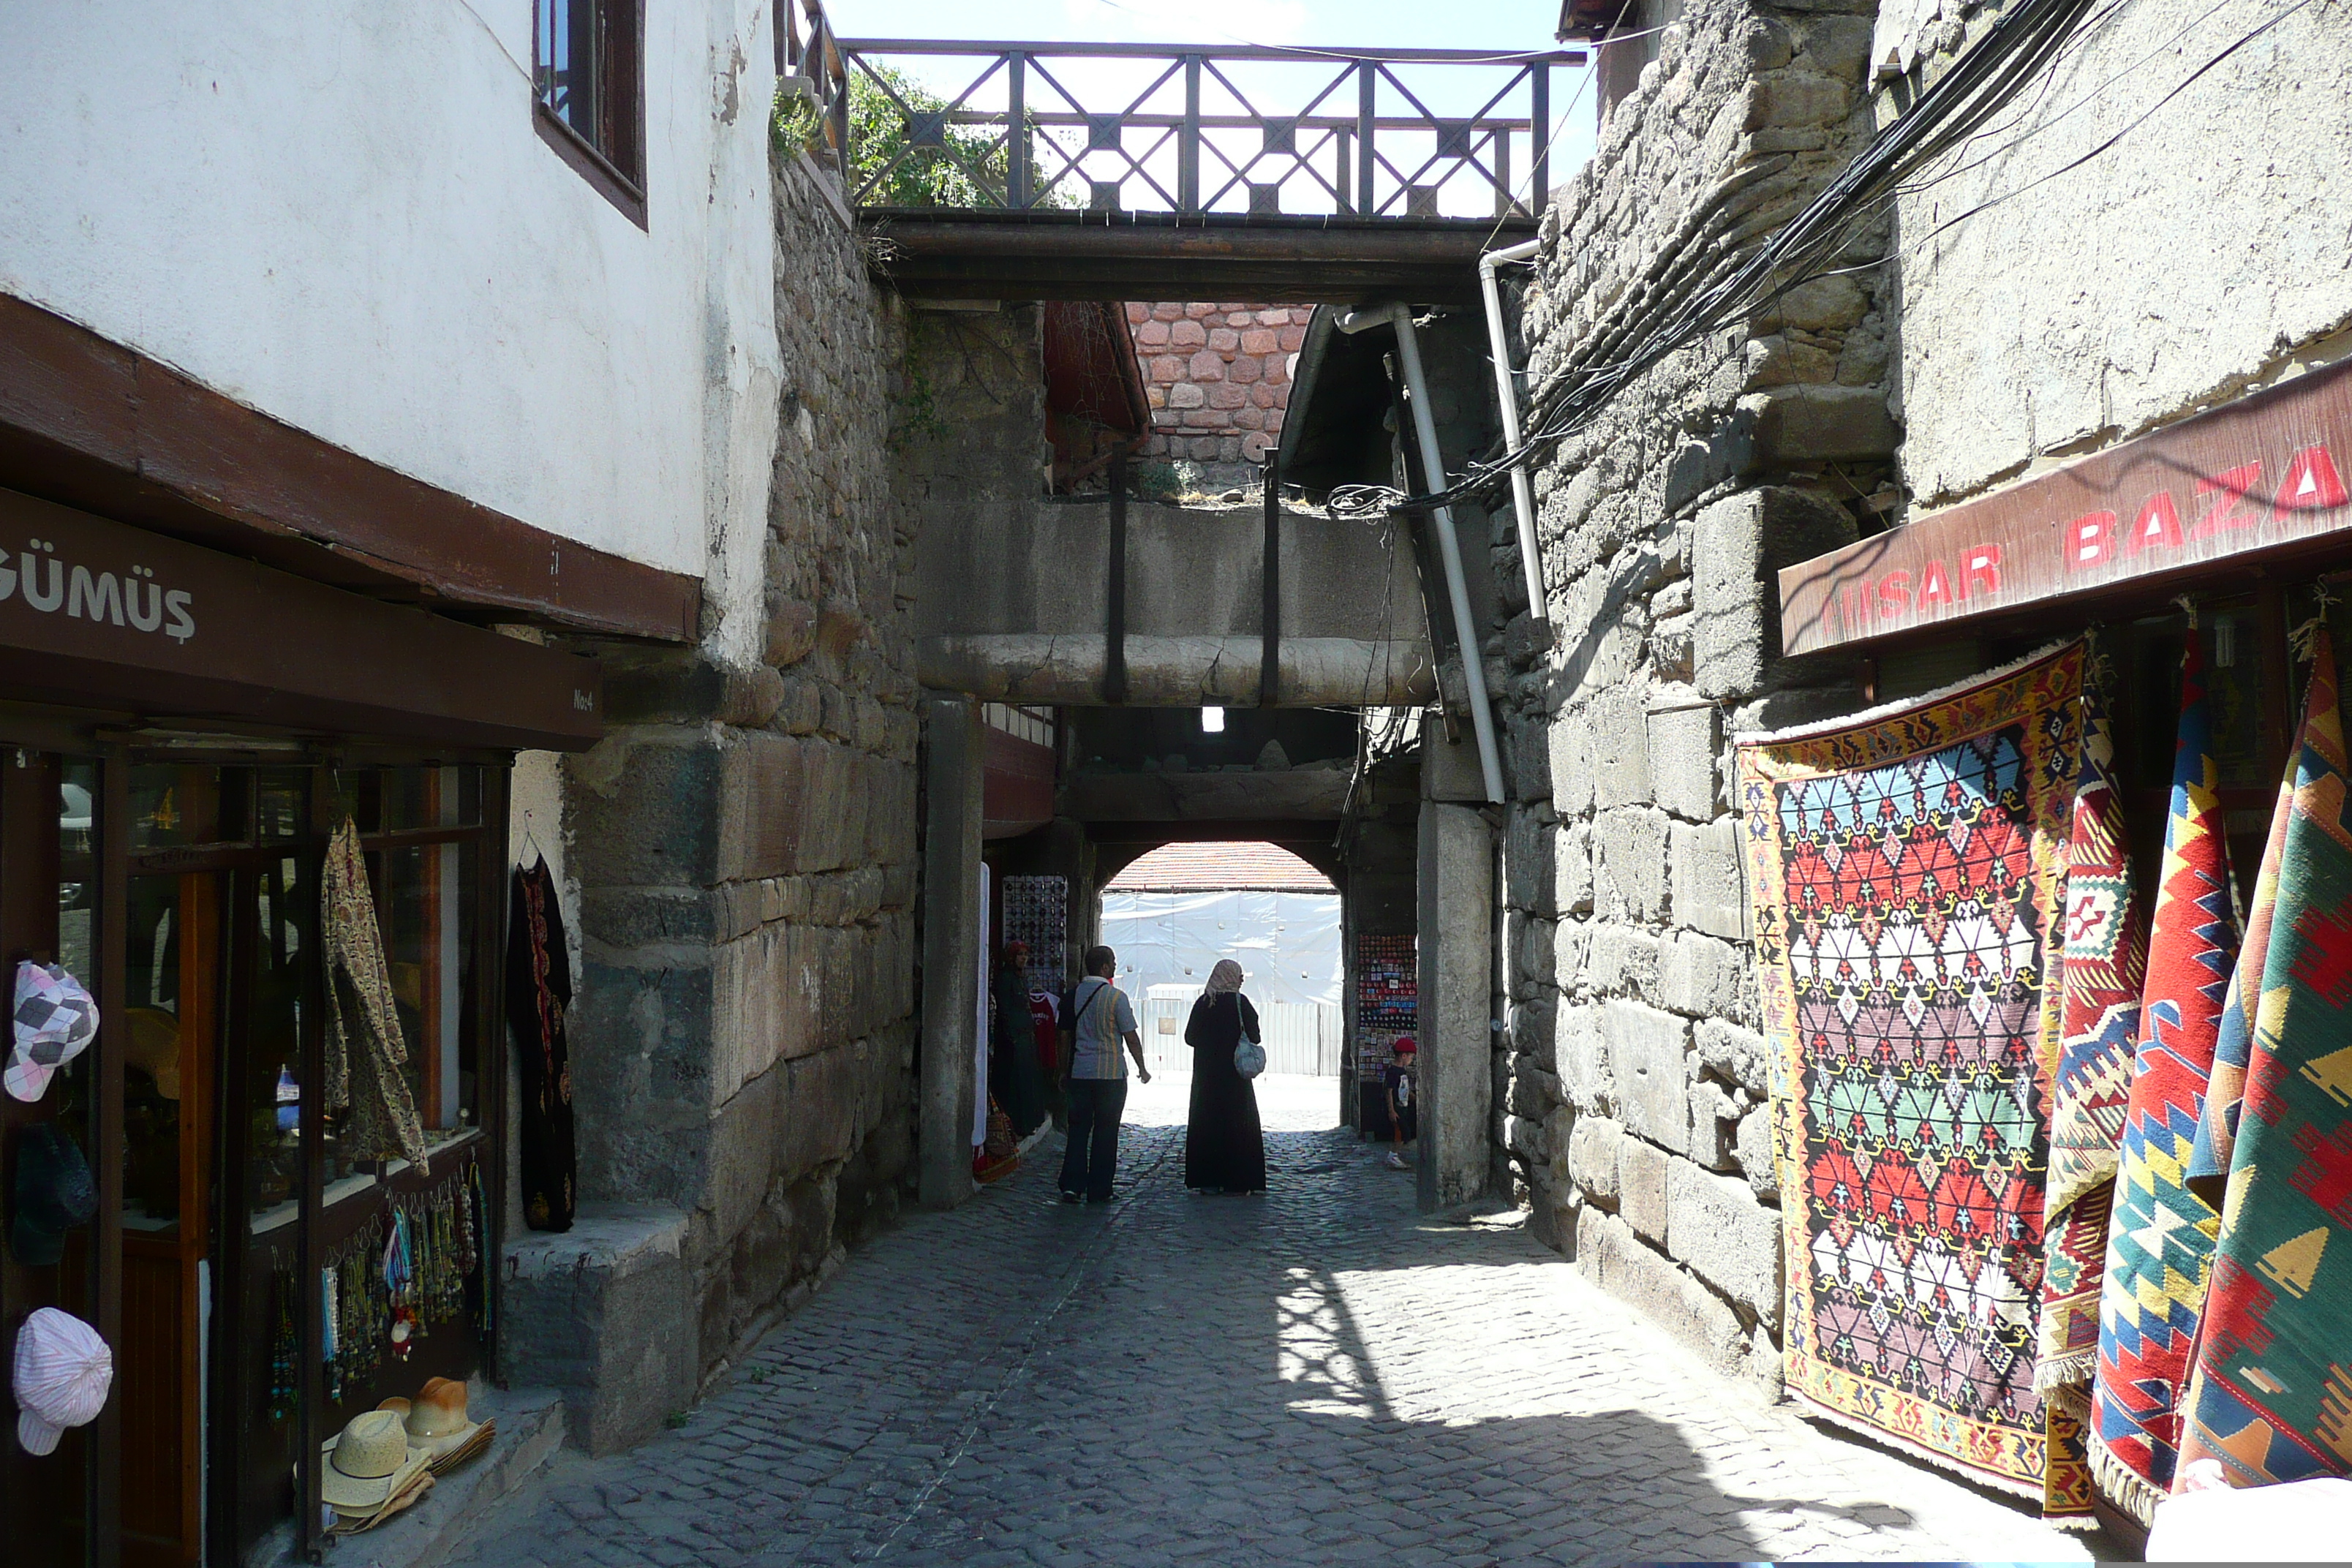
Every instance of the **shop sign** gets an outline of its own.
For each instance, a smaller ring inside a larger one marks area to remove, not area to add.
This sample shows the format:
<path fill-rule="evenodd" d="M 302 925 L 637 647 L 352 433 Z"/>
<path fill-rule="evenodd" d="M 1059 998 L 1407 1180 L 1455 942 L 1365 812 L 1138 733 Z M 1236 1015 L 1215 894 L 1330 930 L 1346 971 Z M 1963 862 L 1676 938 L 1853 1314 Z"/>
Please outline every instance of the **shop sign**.
<path fill-rule="evenodd" d="M 1941 624 L 1963 622 L 2126 585 L 2192 585 L 2201 567 L 2340 535 L 2352 545 L 2352 362 L 2318 371 L 1984 497 L 1780 572 L 1783 652 L 1800 655 Z"/>
<path fill-rule="evenodd" d="M 0 680 L 12 697 L 161 717 L 201 716 L 346 734 L 397 736 L 460 744 L 577 747 L 602 736 L 601 686 L 594 663 L 412 608 L 386 605 L 210 550 L 13 492 L 0 491 Z"/>

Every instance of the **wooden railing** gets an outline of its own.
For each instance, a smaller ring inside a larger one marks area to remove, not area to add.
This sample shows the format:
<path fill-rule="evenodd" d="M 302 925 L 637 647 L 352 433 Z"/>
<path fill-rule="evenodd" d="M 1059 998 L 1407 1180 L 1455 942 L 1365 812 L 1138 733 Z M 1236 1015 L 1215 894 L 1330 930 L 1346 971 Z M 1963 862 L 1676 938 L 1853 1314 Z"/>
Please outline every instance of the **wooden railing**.
<path fill-rule="evenodd" d="M 837 38 L 816 0 L 785 0 L 778 64 L 787 89 L 814 109 L 811 151 L 832 165 L 859 207 L 1024 211 L 1043 207 L 1111 212 L 1293 214 L 1380 219 L 1464 216 L 1532 219 L 1549 193 L 1552 68 L 1583 63 L 1575 50 L 1496 55 L 1475 50 L 1356 49 Z M 952 99 L 917 86 L 918 73 L 940 59 L 972 62 Z M 1469 114 L 1438 114 L 1424 99 L 1455 96 L 1480 105 Z M 1465 96 L 1457 84 L 1473 72 L 1484 79 Z"/>

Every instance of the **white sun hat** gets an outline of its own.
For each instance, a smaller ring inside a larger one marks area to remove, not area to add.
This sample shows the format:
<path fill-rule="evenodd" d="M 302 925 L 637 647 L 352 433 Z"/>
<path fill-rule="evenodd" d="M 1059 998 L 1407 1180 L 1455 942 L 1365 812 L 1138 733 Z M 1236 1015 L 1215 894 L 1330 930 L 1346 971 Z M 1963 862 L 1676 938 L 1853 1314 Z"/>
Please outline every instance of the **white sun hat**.
<path fill-rule="evenodd" d="M 64 1428 L 83 1426 L 94 1419 L 105 1405 L 112 1376 L 111 1353 L 101 1337 L 83 1321 L 55 1308 L 40 1308 L 31 1313 L 18 1331 L 14 1355 L 13 1388 L 19 1411 L 16 1429 L 21 1445 L 31 1454 L 43 1457 L 56 1450 Z"/>

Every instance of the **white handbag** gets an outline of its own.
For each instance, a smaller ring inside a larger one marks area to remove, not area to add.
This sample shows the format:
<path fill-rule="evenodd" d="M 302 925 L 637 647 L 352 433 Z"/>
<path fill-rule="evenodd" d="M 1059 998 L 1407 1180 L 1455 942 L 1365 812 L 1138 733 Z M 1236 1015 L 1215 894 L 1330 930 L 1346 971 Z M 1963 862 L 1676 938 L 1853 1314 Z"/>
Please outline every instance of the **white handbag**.
<path fill-rule="evenodd" d="M 1264 1072 L 1266 1066 L 1265 1050 L 1261 1043 L 1244 1033 L 1236 1044 L 1234 1054 L 1234 1065 L 1237 1071 L 1244 1079 L 1253 1079 Z M 1239 1005 L 1236 998 L 1236 1012 L 1238 1016 Z"/>

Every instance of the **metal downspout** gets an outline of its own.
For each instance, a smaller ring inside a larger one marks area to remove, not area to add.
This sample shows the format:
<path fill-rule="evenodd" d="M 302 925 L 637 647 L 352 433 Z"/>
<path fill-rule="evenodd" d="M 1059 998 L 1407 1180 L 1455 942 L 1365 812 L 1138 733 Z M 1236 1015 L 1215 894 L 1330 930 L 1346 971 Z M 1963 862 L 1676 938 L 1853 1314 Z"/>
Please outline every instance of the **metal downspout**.
<path fill-rule="evenodd" d="M 1532 240 L 1482 254 L 1477 268 L 1486 321 L 1507 453 L 1518 450 L 1522 441 L 1517 388 L 1502 317 L 1496 268 L 1501 265 L 1530 260 L 1540 248 L 1540 241 Z M 1553 637 L 1537 538 L 1530 481 L 1524 465 L 1510 470 L 1518 544 L 1528 598 L 1528 613 L 1537 631 L 1538 649 L 1549 649 Z"/>
<path fill-rule="evenodd" d="M 1463 563 L 1449 507 L 1432 508 L 1459 648 L 1487 801 L 1500 805 L 1506 800 L 1490 701 L 1485 682 L 1481 640 L 1471 613 Z M 1425 482 L 1442 489 L 1446 479 L 1410 307 L 1392 304 L 1373 310 L 1352 312 L 1334 322 L 1338 329 L 1350 333 L 1385 323 L 1393 323 L 1402 369 L 1407 384 Z"/>

